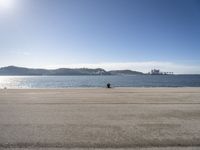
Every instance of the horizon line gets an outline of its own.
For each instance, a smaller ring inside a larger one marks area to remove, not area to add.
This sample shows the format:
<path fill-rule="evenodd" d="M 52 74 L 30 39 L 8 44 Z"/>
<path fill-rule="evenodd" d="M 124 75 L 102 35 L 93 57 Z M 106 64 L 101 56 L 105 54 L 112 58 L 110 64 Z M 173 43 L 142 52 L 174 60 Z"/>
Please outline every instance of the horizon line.
<path fill-rule="evenodd" d="M 177 75 L 181 74 L 190 75 L 199 75 L 200 73 L 196 72 L 198 73 L 191 73 L 193 72 L 187 73 L 179 73 L 171 71 L 165 71 L 161 69 L 158 67 L 148 67 L 152 69 L 148 69 L 148 71 L 144 72 L 146 71 L 142 71 L 132 68 L 121 68 L 120 65 L 118 69 L 116 68 L 111 69 L 107 69 L 103 67 L 98 66 L 94 67 L 96 66 L 86 66 L 90 64 L 88 64 L 85 66 L 81 66 L 77 67 L 68 65 L 59 67 L 32 67 L 14 65 L 6 65 L 2 67 L 0 67 L 0 68 L 13 67 L 21 68 L 34 69 L 39 69 L 50 70 L 65 69 L 102 69 L 106 71 L 106 72 L 113 71 L 120 71 L 127 70 L 139 72 L 146 74 L 147 74 L 152 71 L 150 70 L 156 69 L 160 70 L 162 72 L 173 72 L 173 74 Z M 77 64 L 75 65 L 79 65 L 81 64 Z M 127 64 L 126 62 L 125 64 Z M 93 65 L 95 65 L 94 63 Z"/>

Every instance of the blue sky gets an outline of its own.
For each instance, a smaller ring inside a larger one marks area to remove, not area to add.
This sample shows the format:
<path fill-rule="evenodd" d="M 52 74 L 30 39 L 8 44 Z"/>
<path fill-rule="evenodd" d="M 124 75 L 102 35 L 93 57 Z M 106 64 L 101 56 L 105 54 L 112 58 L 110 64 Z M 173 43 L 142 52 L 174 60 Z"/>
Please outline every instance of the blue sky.
<path fill-rule="evenodd" d="M 176 73 L 200 73 L 200 0 L 0 0 L 1 1 L 10 1 L 11 7 L 2 7 L 0 1 L 0 66 L 16 65 L 21 66 L 39 68 L 80 67 L 89 67 L 94 68 L 99 67 L 103 67 L 108 70 L 113 69 L 129 69 L 147 72 L 153 68 L 159 68 L 165 71 L 173 71 Z"/>

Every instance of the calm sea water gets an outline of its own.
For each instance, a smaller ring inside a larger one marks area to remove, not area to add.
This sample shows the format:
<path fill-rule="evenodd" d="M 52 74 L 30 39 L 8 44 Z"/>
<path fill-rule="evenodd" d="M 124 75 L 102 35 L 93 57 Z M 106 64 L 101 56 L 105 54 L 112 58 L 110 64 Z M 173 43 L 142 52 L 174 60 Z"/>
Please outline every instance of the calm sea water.
<path fill-rule="evenodd" d="M 105 85 L 109 82 L 112 86 L 117 87 L 200 87 L 200 75 L 181 75 L 163 76 L 158 75 L 154 76 L 148 75 L 138 75 L 134 76 L 0 76 L 0 88 L 5 88 L 3 87 L 12 88 L 60 88 L 81 87 L 105 87 Z"/>

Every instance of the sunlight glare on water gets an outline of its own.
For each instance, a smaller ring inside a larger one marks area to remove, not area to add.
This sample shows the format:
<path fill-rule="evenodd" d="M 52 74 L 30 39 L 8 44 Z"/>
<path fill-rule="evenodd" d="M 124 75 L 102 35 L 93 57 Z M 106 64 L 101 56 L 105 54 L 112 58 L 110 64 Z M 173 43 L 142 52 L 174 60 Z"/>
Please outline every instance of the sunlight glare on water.
<path fill-rule="evenodd" d="M 27 84 L 23 84 L 26 79 L 27 78 L 29 77 L 16 76 L 12 77 L 14 76 L 0 76 L 0 86 L 1 90 L 3 88 L 15 88 L 13 89 L 18 88 L 30 88 Z"/>

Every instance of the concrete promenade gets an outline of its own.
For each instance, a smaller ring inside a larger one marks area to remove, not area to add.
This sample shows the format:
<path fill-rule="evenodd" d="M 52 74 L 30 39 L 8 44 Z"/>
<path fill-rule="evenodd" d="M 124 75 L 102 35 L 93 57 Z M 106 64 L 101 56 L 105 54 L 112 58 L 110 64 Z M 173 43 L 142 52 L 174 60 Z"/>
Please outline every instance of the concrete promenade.
<path fill-rule="evenodd" d="M 6 149 L 21 150 L 41 150 L 45 149 L 50 150 L 58 150 L 70 149 L 74 150 L 89 149 L 103 149 L 112 150 L 117 148 L 118 150 L 129 149 L 152 150 L 200 150 L 200 88 L 116 88 L 112 89 L 90 88 L 84 89 L 36 89 L 26 90 L 22 89 L 18 90 L 11 89 L 5 90 L 0 90 L 0 150 Z"/>

